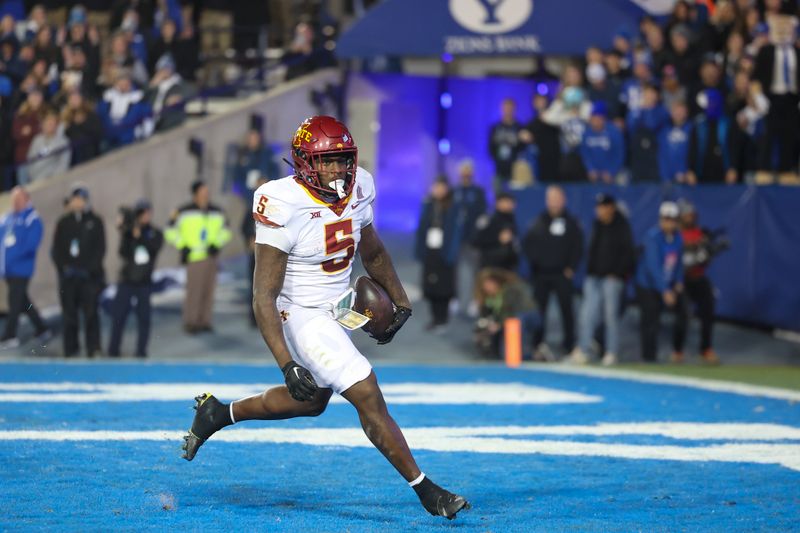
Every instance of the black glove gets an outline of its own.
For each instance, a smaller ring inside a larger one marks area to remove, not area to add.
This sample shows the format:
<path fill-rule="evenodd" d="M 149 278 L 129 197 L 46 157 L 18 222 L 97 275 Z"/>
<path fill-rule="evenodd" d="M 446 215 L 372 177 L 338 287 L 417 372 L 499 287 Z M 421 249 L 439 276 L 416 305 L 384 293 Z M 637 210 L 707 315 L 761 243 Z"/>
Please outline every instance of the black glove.
<path fill-rule="evenodd" d="M 411 316 L 412 310 L 406 307 L 398 306 L 395 310 L 392 322 L 383 334 L 375 337 L 379 345 L 388 344 L 399 330 Z"/>
<path fill-rule="evenodd" d="M 213 257 L 217 256 L 219 252 L 219 248 L 213 245 L 209 245 L 207 249 L 208 254 Z"/>
<path fill-rule="evenodd" d="M 292 397 L 298 401 L 308 401 L 313 399 L 318 387 L 311 373 L 305 368 L 299 365 L 295 361 L 290 361 L 281 369 L 284 375 L 286 385 Z"/>
<path fill-rule="evenodd" d="M 191 251 L 190 247 L 185 247 L 180 249 L 180 258 L 181 264 L 185 264 L 188 262 L 188 258 Z"/>

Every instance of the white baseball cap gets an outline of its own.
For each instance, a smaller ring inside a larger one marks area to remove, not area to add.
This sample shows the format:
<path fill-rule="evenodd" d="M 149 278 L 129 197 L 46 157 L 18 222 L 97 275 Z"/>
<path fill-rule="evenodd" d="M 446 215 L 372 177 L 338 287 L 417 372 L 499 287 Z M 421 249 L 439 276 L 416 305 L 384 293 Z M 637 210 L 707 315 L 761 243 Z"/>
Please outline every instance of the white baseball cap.
<path fill-rule="evenodd" d="M 659 216 L 662 218 L 678 218 L 679 214 L 679 208 L 677 203 L 670 201 L 666 201 L 660 204 L 659 211 Z"/>

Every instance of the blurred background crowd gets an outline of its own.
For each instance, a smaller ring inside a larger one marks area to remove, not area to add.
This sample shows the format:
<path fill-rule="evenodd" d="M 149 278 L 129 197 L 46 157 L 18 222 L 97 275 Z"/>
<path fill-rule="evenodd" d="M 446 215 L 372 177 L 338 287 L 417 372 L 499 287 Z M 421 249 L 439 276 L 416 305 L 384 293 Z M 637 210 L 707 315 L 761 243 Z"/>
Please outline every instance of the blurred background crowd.
<path fill-rule="evenodd" d="M 800 57 L 797 2 L 786 0 L 678 0 L 662 15 L 643 14 L 634 26 L 603 28 L 602 38 L 577 55 L 528 54 L 536 69 L 513 76 L 529 102 L 485 84 L 487 100 L 457 91 L 478 86 L 457 77 L 468 63 L 447 52 L 434 59 L 435 117 L 408 104 L 430 96 L 412 85 L 428 74 L 417 58 L 388 54 L 356 59 L 340 53 L 340 36 L 392 1 L 326 0 L 221 1 L 207 0 L 126 0 L 77 2 L 0 0 L 0 187 L 10 193 L 11 210 L 1 223 L 0 261 L 7 284 L 8 316 L 0 342 L 5 349 L 19 347 L 18 318 L 27 313 L 40 344 L 54 335 L 29 295 L 39 248 L 48 249 L 58 288 L 64 354 L 119 355 L 127 316 L 136 313 L 139 326 L 135 355 L 148 355 L 153 293 L 163 287 L 153 278 L 159 256 L 184 267 L 183 331 L 192 336 L 214 332 L 213 307 L 221 257 L 237 253 L 247 258 L 244 277 L 252 283 L 254 229 L 249 210 L 257 186 L 287 174 L 281 162 L 291 130 L 283 124 L 287 105 L 271 104 L 207 143 L 196 129 L 179 138 L 182 148 L 160 161 L 162 170 L 181 157 L 181 169 L 154 185 L 151 176 L 110 176 L 107 183 L 143 182 L 136 197 L 93 203 L 100 186 L 92 173 L 69 169 L 169 130 L 187 129 L 208 115 L 226 114 L 250 96 L 308 86 L 288 107 L 344 116 L 360 145 L 359 162 L 377 176 L 378 222 L 395 229 L 414 230 L 413 255 L 422 271 L 418 286 L 428 306 L 430 332 L 445 333 L 456 316 L 469 322 L 476 350 L 487 357 L 503 357 L 508 319 L 522 328 L 525 357 L 584 364 L 596 358 L 609 366 L 630 357 L 655 362 L 662 311 L 672 313 L 671 361 L 683 362 L 690 316 L 701 323 L 698 352 L 705 363 L 718 363 L 713 334 L 720 291 L 711 262 L 729 247 L 725 227 L 718 227 L 736 205 L 760 201 L 753 194 L 712 192 L 696 202 L 691 191 L 746 188 L 767 190 L 800 185 Z M 748 285 L 748 300 L 728 290 L 726 314 L 780 326 L 793 321 L 783 310 L 795 293 L 786 291 L 779 321 L 744 309 L 761 294 Z M 69 173 L 62 210 L 37 213 L 33 193 Z M 622 354 L 623 318 L 628 309 L 638 309 L 638 352 Z M 746 216 L 736 229 L 740 247 L 733 263 L 761 242 L 739 238 L 753 227 Z M 562 341 L 553 343 L 546 312 L 552 299 L 557 305 Z M 111 322 L 108 342 L 102 342 L 99 307 L 104 300 Z M 491 81 L 491 57 L 471 77 Z M 336 72 L 319 88 L 310 73 Z M 773 235 L 788 236 L 793 225 L 775 223 Z M 409 175 L 421 167 L 439 169 L 435 174 Z M 713 228 L 700 224 L 709 207 Z M 635 196 L 647 197 L 645 207 L 632 205 Z M 435 130 L 432 140 L 415 134 Z M 117 277 L 105 274 L 110 261 Z"/>

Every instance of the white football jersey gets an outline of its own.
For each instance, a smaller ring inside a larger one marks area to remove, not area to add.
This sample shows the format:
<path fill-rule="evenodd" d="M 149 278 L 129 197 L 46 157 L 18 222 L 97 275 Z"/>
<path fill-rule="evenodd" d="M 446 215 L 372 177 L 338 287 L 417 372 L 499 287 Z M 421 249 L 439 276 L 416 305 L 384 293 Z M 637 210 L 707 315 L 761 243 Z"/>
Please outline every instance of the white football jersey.
<path fill-rule="evenodd" d="M 348 289 L 353 262 L 361 236 L 361 230 L 373 222 L 374 178 L 364 169 L 357 167 L 356 180 L 350 197 L 337 214 L 329 204 L 316 198 L 292 176 L 268 182 L 257 189 L 254 196 L 253 212 L 256 223 L 256 243 L 273 246 L 289 254 L 284 284 L 280 297 L 284 302 L 305 307 L 323 307 L 332 302 Z"/>

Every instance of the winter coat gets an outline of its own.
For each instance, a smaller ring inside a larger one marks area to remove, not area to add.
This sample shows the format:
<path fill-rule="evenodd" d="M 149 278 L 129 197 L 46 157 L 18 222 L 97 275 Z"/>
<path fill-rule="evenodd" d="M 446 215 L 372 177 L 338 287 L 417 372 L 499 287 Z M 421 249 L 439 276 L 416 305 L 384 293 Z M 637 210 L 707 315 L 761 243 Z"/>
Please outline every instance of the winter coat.
<path fill-rule="evenodd" d="M 574 271 L 578 268 L 583 252 L 583 232 L 577 219 L 566 211 L 559 216 L 553 217 L 545 210 L 533 223 L 523 239 L 523 251 L 528 259 L 534 276 L 541 275 L 545 276 L 560 275 L 568 268 Z"/>
<path fill-rule="evenodd" d="M 657 291 L 661 294 L 668 289 L 672 289 L 678 283 L 683 283 L 684 269 L 682 258 L 683 250 L 683 241 L 680 232 L 674 233 L 670 241 L 659 227 L 654 227 L 647 233 L 644 244 L 644 252 L 638 264 L 636 274 L 636 284 L 640 287 Z"/>
<path fill-rule="evenodd" d="M 0 220 L 0 262 L 0 267 L 3 277 L 14 277 L 31 278 L 34 272 L 37 251 L 42 239 L 43 231 L 43 224 L 37 212 L 31 205 L 18 213 L 14 212 L 9 213 Z"/>
<path fill-rule="evenodd" d="M 624 215 L 617 211 L 609 224 L 603 224 L 599 220 L 595 220 L 590 240 L 587 261 L 587 275 L 602 277 L 611 275 L 621 278 L 625 278 L 633 273 L 635 262 L 635 249 L 631 230 L 628 220 Z"/>

